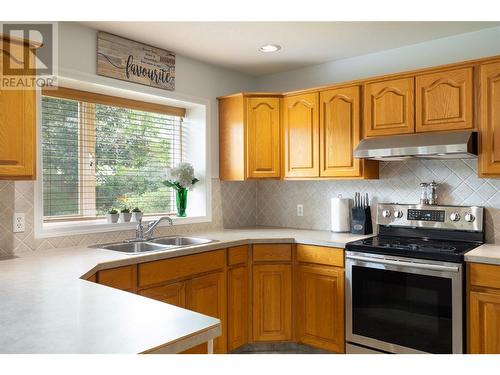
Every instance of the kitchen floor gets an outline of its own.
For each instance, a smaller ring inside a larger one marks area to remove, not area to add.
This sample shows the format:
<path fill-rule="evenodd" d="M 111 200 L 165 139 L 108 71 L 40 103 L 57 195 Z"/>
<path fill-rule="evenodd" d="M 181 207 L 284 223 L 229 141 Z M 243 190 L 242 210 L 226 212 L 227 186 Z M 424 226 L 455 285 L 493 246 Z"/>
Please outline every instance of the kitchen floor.
<path fill-rule="evenodd" d="M 314 348 L 307 345 L 295 343 L 283 342 L 285 343 L 257 343 L 245 345 L 231 352 L 231 354 L 333 354 L 330 352 Z"/>

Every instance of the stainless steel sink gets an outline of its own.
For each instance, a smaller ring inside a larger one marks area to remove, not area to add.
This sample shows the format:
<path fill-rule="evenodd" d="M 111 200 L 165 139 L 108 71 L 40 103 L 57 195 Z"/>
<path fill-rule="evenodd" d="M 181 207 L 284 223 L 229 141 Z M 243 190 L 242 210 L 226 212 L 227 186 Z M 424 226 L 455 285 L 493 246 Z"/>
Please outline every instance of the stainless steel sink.
<path fill-rule="evenodd" d="M 116 251 L 133 254 L 136 254 L 148 252 L 170 250 L 187 246 L 191 246 L 215 242 L 214 240 L 192 237 L 173 236 L 173 237 L 158 238 L 146 241 L 132 242 L 124 242 L 93 245 L 92 248 L 99 248 Z"/>
<path fill-rule="evenodd" d="M 215 241 L 208 239 L 192 237 L 186 237 L 176 236 L 174 237 L 170 237 L 158 238 L 148 241 L 156 244 L 168 245 L 177 247 L 199 245 L 209 243 Z"/>
<path fill-rule="evenodd" d="M 122 252 L 131 253 L 141 253 L 145 252 L 165 250 L 173 247 L 170 246 L 155 244 L 148 242 L 122 242 L 118 243 L 101 245 L 96 245 L 95 247 Z"/>

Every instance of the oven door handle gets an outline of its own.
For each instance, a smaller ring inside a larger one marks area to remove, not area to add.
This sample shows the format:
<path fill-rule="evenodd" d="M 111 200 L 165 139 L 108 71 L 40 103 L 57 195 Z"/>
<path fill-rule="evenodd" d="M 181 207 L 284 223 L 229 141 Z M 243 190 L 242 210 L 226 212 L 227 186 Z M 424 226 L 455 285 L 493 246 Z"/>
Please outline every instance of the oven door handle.
<path fill-rule="evenodd" d="M 346 259 L 350 259 L 357 260 L 365 262 L 375 263 L 405 267 L 408 267 L 420 269 L 440 271 L 451 272 L 459 272 L 459 266 L 449 266 L 430 264 L 425 264 L 394 260 L 383 259 L 353 255 L 346 255 Z"/>

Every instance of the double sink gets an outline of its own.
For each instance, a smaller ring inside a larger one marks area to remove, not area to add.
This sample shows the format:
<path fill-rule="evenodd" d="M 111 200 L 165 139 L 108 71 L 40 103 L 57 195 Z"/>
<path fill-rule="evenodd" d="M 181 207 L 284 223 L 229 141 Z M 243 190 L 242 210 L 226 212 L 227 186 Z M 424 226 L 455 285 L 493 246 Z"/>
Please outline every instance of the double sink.
<path fill-rule="evenodd" d="M 133 254 L 138 254 L 148 252 L 170 250 L 177 249 L 182 247 L 200 245 L 217 241 L 215 240 L 193 237 L 173 236 L 168 237 L 163 237 L 142 241 L 127 241 L 115 243 L 101 244 L 90 246 L 93 248 L 98 248 Z"/>

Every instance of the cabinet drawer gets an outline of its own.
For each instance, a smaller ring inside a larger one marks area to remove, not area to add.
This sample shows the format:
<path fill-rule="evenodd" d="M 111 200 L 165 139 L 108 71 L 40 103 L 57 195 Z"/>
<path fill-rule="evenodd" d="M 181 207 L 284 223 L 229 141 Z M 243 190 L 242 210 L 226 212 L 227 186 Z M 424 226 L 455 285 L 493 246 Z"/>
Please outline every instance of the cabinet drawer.
<path fill-rule="evenodd" d="M 307 245 L 303 245 L 299 244 L 297 247 L 297 259 L 299 262 L 310 263 L 333 266 L 344 267 L 344 250 L 340 248 L 334 248 L 318 246 Z"/>
<path fill-rule="evenodd" d="M 500 289 L 500 266 L 484 264 L 475 263 L 471 263 L 468 268 L 469 272 L 468 278 L 471 285 L 490 288 L 495 288 Z"/>
<path fill-rule="evenodd" d="M 97 281 L 100 284 L 119 289 L 131 291 L 135 290 L 135 266 L 125 266 L 116 268 L 104 270 L 98 272 Z"/>
<path fill-rule="evenodd" d="M 258 262 L 259 261 L 291 261 L 291 244 L 259 244 L 257 245 L 253 245 L 253 260 Z"/>
<path fill-rule="evenodd" d="M 228 265 L 234 265 L 244 263 L 246 263 L 248 259 L 248 245 L 240 245 L 242 246 L 230 247 L 228 250 Z"/>
<path fill-rule="evenodd" d="M 225 249 L 215 251 L 185 256 L 145 263 L 138 265 L 138 273 L 139 287 L 149 286 L 167 281 L 224 268 L 225 264 Z"/>

